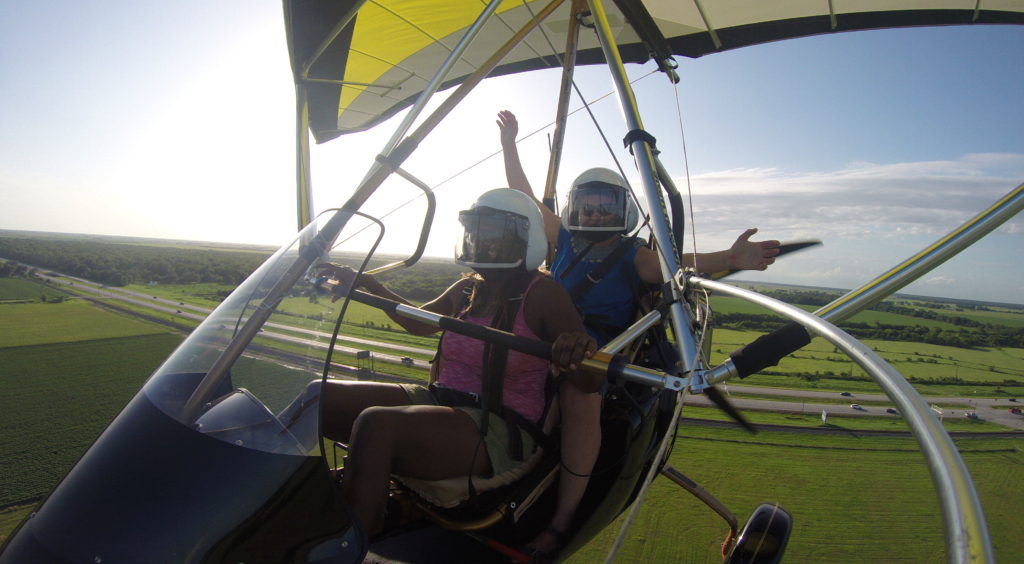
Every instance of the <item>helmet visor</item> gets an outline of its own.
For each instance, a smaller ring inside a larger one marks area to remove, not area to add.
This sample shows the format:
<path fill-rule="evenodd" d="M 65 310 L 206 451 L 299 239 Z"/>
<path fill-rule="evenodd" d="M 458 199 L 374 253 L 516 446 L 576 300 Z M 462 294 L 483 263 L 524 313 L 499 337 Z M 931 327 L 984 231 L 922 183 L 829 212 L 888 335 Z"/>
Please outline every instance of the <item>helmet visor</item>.
<path fill-rule="evenodd" d="M 578 231 L 591 231 L 622 232 L 627 229 L 627 193 L 622 187 L 602 182 L 590 182 L 575 187 L 571 190 L 567 205 L 569 210 L 568 219 L 568 229 Z"/>
<path fill-rule="evenodd" d="M 459 213 L 459 220 L 464 229 L 463 237 L 455 248 L 456 263 L 474 268 L 514 268 L 525 262 L 529 238 L 529 220 L 524 216 L 515 213 L 482 206 Z"/>

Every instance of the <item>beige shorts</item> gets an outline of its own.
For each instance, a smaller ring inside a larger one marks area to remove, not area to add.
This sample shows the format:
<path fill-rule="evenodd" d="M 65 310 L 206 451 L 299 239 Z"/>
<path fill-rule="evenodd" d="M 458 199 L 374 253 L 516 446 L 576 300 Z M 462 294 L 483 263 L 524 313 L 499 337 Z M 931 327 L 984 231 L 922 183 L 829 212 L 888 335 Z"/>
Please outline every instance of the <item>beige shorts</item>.
<path fill-rule="evenodd" d="M 523 478 L 537 463 L 543 457 L 543 449 L 536 447 L 533 437 L 517 427 L 512 431 L 520 433 L 523 443 L 524 461 L 516 461 L 508 454 L 509 430 L 505 421 L 496 415 L 490 414 L 488 433 L 484 439 L 485 445 L 492 468 L 492 476 L 473 476 L 472 481 L 474 489 L 478 492 L 482 492 L 513 483 Z M 445 508 L 454 507 L 471 498 L 468 486 L 468 481 L 465 476 L 435 481 L 428 481 L 395 475 L 397 479 L 424 499 L 437 506 Z M 423 385 L 400 384 L 406 391 L 412 404 L 419 405 L 439 405 L 432 393 Z M 455 407 L 471 416 L 479 427 L 485 413 L 482 409 L 473 407 Z"/>
<path fill-rule="evenodd" d="M 488 432 L 484 439 L 486 449 L 491 465 L 493 477 L 498 477 L 504 474 L 520 470 L 524 462 L 513 458 L 509 452 L 510 438 L 510 432 L 519 433 L 522 443 L 522 451 L 525 460 L 530 460 L 537 446 L 533 437 L 518 427 L 510 430 L 505 420 L 492 413 L 486 413 L 489 415 Z M 439 405 L 433 394 L 424 386 L 416 384 L 399 384 L 406 392 L 412 404 L 417 405 Z M 485 413 L 483 409 L 475 407 L 455 407 L 455 409 L 465 412 L 473 419 L 479 430 Z"/>

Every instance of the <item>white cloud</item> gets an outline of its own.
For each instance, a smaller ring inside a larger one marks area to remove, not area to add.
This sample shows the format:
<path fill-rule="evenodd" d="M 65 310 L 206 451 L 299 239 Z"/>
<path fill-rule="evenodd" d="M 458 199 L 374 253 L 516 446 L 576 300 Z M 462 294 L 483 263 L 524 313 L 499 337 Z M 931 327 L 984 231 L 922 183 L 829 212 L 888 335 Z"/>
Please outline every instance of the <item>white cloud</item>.
<path fill-rule="evenodd" d="M 921 283 L 932 286 L 951 286 L 956 284 L 956 280 L 952 278 L 945 276 L 939 275 L 926 279 Z"/>
<path fill-rule="evenodd" d="M 702 231 L 733 229 L 753 223 L 762 226 L 762 232 L 770 230 L 792 233 L 810 232 L 850 238 L 902 236 L 908 234 L 939 235 L 947 232 L 986 208 L 1016 186 L 1024 174 L 1024 155 L 1006 154 L 972 154 L 955 160 L 888 164 L 855 163 L 835 172 L 791 173 L 774 169 L 749 169 L 722 171 L 693 176 L 691 180 L 697 227 Z M 1002 233 L 1018 234 L 1024 231 L 1021 219 L 1014 218 L 1003 228 Z M 677 185 L 686 186 L 686 179 L 677 179 Z"/>

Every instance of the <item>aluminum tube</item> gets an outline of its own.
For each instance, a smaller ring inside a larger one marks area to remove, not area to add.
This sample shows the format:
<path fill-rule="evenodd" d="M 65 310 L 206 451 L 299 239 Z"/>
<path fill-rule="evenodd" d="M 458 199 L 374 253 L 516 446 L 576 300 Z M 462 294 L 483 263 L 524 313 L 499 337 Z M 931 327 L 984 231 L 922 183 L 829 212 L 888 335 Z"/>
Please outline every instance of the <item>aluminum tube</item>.
<path fill-rule="evenodd" d="M 941 506 L 946 533 L 947 561 L 957 563 L 980 562 L 994 563 L 993 552 L 981 504 L 970 476 L 956 447 L 923 398 L 895 369 L 868 347 L 827 321 L 793 306 L 757 293 L 703 278 L 692 278 L 691 282 L 699 287 L 750 301 L 800 323 L 810 331 L 826 339 L 844 352 L 868 373 L 898 407 L 907 422 L 925 457 Z"/>
<path fill-rule="evenodd" d="M 680 267 L 676 259 L 678 254 L 669 250 L 675 248 L 671 230 L 668 225 L 666 208 L 663 196 L 655 178 L 655 168 L 651 147 L 643 139 L 636 139 L 630 144 L 640 175 L 646 198 L 652 208 L 650 228 L 654 236 L 660 261 L 663 279 L 674 282 Z M 629 131 L 633 132 L 642 131 L 643 127 L 634 95 L 616 45 L 601 0 L 588 0 L 594 20 L 595 28 L 605 56 Z M 687 310 L 683 308 L 681 290 L 675 282 L 670 285 L 673 299 L 669 309 L 672 328 L 683 362 L 684 372 L 695 370 L 700 360 L 696 341 L 690 328 L 692 319 Z"/>
<path fill-rule="evenodd" d="M 503 59 L 518 44 L 542 21 L 554 11 L 565 0 L 552 0 L 549 4 L 519 30 L 474 72 L 469 76 L 449 95 L 439 105 L 401 144 L 414 147 L 426 137 Z M 364 179 L 345 205 L 345 209 L 358 209 L 391 173 L 376 160 Z M 403 151 L 394 151 L 386 155 L 391 167 L 399 167 L 408 155 Z M 393 158 L 395 152 L 399 152 L 397 158 Z"/>
<path fill-rule="evenodd" d="M 663 372 L 633 365 L 626 364 L 615 370 L 614 375 L 609 371 L 610 376 L 652 387 L 663 388 L 682 392 L 688 382 L 689 378 L 679 378 Z M 394 310 L 396 314 L 420 322 L 432 325 L 439 326 L 446 317 L 441 315 L 423 310 L 410 305 L 402 304 L 397 304 Z M 600 371 L 601 370 L 596 364 L 593 368 Z M 589 361 L 584 361 L 585 368 Z M 602 364 L 605 369 L 608 367 Z"/>
<path fill-rule="evenodd" d="M 310 250 L 301 254 L 273 288 L 214 363 L 206 376 L 186 403 L 184 416 L 186 420 L 198 415 L 203 399 L 214 387 L 252 339 L 257 335 L 260 328 L 294 284 L 304 275 L 308 268 L 328 250 L 351 217 L 380 186 L 390 174 L 391 167 L 397 168 L 407 155 L 400 155 L 400 159 L 386 168 L 375 161 L 366 176 L 341 209 L 334 214 L 306 247 Z M 414 145 L 424 138 L 508 53 L 516 45 L 545 17 L 561 4 L 563 0 L 553 0 L 538 15 L 538 19 L 528 22 L 492 56 L 460 85 L 410 136 L 410 141 Z"/>
<path fill-rule="evenodd" d="M 672 376 L 666 373 L 633 365 L 624 365 L 621 369 L 621 373 L 612 375 L 624 380 L 661 389 L 667 389 L 681 392 L 689 382 L 689 378 Z"/>
<path fill-rule="evenodd" d="M 297 81 L 295 85 L 296 103 L 296 168 L 297 214 L 298 230 L 302 230 L 314 217 L 311 190 L 310 163 L 308 92 L 304 84 Z"/>
<path fill-rule="evenodd" d="M 553 211 L 558 214 L 554 203 L 555 187 L 562 153 L 568 110 L 572 87 L 580 25 L 579 17 L 584 5 L 583 0 L 573 0 L 570 10 L 569 27 L 567 32 L 560 89 L 556 112 L 555 127 L 542 201 Z"/>
<path fill-rule="evenodd" d="M 486 22 L 493 14 L 503 0 L 491 0 L 477 19 L 462 37 L 436 72 L 397 128 L 381 153 L 383 155 L 388 155 L 398 144 L 434 94 L 438 90 L 452 68 L 475 38 Z"/>
<path fill-rule="evenodd" d="M 661 321 L 662 317 L 658 310 L 652 310 L 638 320 L 628 328 L 606 344 L 600 351 L 612 354 L 616 354 L 631 343 L 650 327 Z"/>

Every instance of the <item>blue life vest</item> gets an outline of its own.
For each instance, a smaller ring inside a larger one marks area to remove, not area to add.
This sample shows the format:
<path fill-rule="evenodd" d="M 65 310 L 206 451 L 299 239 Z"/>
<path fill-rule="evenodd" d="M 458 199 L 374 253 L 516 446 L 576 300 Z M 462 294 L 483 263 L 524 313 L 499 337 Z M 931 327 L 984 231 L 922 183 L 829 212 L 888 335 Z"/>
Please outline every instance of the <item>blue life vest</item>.
<path fill-rule="evenodd" d="M 585 293 L 573 301 L 583 317 L 587 332 L 598 341 L 600 347 L 634 322 L 641 280 L 635 266 L 636 250 L 643 244 L 633 237 L 630 247 L 600 281 L 588 289 Z M 553 279 L 570 292 L 616 248 L 618 244 L 594 246 L 578 261 L 579 254 L 586 250 L 588 243 L 579 239 L 573 244 L 573 234 L 560 225 L 554 263 L 551 267 Z"/>

